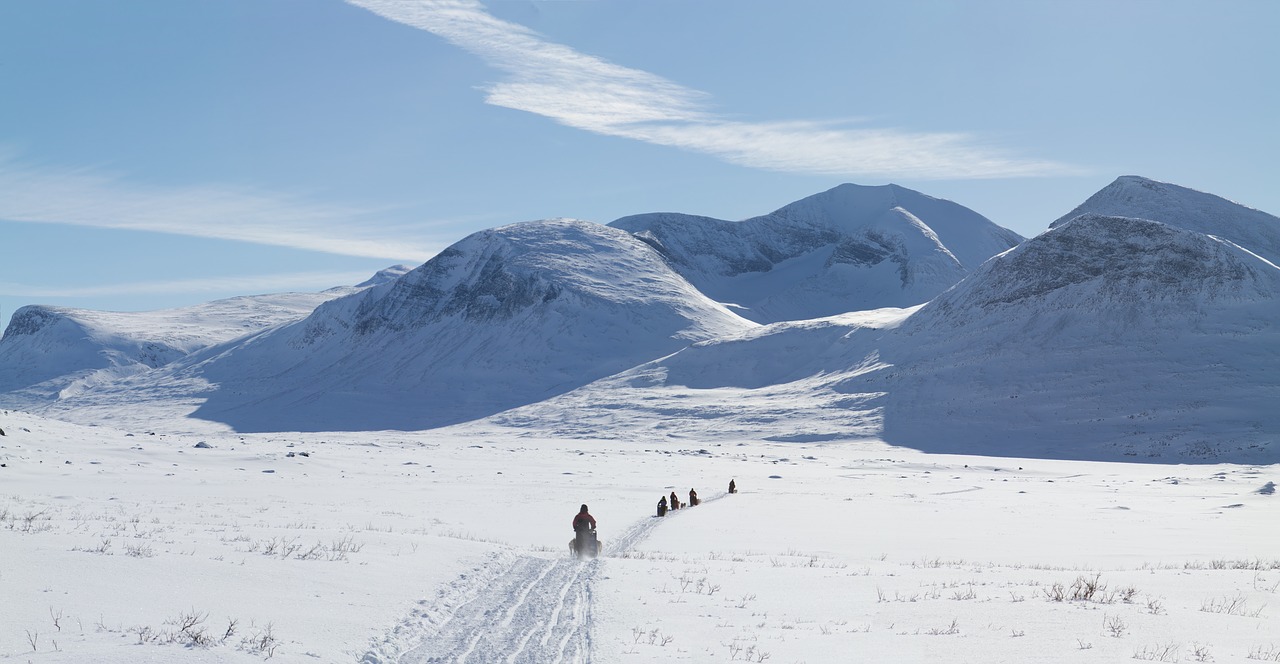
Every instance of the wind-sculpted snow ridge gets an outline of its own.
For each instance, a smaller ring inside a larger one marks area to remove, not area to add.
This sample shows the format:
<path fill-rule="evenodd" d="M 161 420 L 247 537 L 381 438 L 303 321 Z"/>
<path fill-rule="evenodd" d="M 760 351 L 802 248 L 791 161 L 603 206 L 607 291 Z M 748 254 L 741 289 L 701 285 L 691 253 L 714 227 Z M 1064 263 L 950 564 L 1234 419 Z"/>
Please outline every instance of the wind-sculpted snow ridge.
<path fill-rule="evenodd" d="M 1217 196 L 1188 188 L 1136 176 L 1121 176 L 1066 215 L 1051 223 L 1051 228 L 1064 224 L 1076 217 L 1085 214 L 1143 218 L 1227 240 L 1241 246 L 1273 263 L 1280 264 L 1280 218 Z"/>
<path fill-rule="evenodd" d="M 851 311 L 918 305 L 941 293 L 987 259 L 1017 244 L 1023 238 L 963 206 L 894 185 L 871 187 L 846 184 L 789 205 L 769 214 L 738 222 L 671 213 L 647 214 L 621 218 L 610 225 L 629 231 L 657 248 L 683 276 L 714 299 L 739 306 L 743 316 L 761 323 L 818 318 Z"/>
<path fill-rule="evenodd" d="M 164 392 L 200 404 L 193 416 L 244 431 L 422 429 L 478 418 L 548 397 L 680 349 L 693 342 L 737 332 L 755 326 L 707 298 L 671 270 L 651 247 L 622 231 L 589 222 L 556 220 L 518 224 L 475 233 L 399 279 L 323 304 L 306 319 L 204 351 L 124 385 L 114 394 L 95 395 L 64 406 L 81 410 L 128 400 L 141 410 L 134 396 Z"/>
<path fill-rule="evenodd" d="M 434 599 L 419 601 L 417 609 L 387 634 L 375 641 L 359 661 L 363 664 L 427 664 L 432 662 L 538 664 L 579 664 L 593 661 L 592 634 L 594 623 L 592 608 L 593 590 L 602 565 L 607 564 L 604 559 L 582 560 L 567 556 L 549 558 L 509 551 L 492 555 L 485 563 L 439 590 Z M 645 518 L 629 527 L 614 540 L 602 543 L 604 557 L 627 556 L 663 519 Z"/>

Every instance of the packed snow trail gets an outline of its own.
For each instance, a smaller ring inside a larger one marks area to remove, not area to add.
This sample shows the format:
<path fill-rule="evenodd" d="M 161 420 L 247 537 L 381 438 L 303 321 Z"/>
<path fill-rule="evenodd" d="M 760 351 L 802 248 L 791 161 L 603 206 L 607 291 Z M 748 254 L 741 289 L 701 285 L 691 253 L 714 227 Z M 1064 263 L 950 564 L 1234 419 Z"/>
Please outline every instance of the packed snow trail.
<path fill-rule="evenodd" d="M 581 560 L 571 556 L 552 558 L 497 552 L 490 560 L 440 589 L 435 600 L 421 600 L 413 613 L 375 644 L 359 659 L 362 664 L 506 663 L 511 664 L 583 664 L 592 661 L 592 598 L 594 581 L 602 563 L 601 559 Z M 624 557 L 665 519 L 651 517 L 639 520 L 612 540 L 601 541 L 603 557 Z M 680 515 L 681 510 L 668 513 L 668 518 Z M 701 501 L 707 503 L 721 496 Z"/>

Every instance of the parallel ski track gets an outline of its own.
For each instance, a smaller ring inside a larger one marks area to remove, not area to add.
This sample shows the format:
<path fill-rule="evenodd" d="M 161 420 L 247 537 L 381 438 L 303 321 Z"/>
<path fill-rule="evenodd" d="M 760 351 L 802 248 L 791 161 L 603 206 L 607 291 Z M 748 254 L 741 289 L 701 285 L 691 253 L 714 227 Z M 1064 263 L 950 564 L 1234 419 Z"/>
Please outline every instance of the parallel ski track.
<path fill-rule="evenodd" d="M 495 554 L 493 559 L 443 588 L 435 600 L 423 600 L 416 611 L 361 656 L 361 664 L 490 664 L 500 662 L 511 664 L 589 664 L 592 660 L 592 593 L 602 561 L 567 557 L 551 559 L 531 555 Z M 625 557 L 665 519 L 650 517 L 636 522 L 611 541 L 603 541 L 605 557 Z M 668 513 L 668 518 L 679 516 L 683 510 Z M 723 496 L 705 499 L 704 504 Z"/>

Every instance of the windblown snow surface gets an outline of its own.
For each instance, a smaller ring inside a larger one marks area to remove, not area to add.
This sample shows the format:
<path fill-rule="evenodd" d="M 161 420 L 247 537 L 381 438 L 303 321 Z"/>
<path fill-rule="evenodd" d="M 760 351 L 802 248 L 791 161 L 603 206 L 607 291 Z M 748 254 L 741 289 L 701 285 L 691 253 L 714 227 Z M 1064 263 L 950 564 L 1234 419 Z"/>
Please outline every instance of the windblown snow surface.
<path fill-rule="evenodd" d="M 1118 463 L 928 454 L 872 441 L 778 443 L 729 431 L 688 438 L 612 430 L 570 438 L 551 426 L 516 431 L 482 422 L 418 433 L 385 432 L 188 435 L 74 425 L 11 411 L 0 414 L 0 660 L 20 662 L 473 662 L 920 662 L 1115 662 L 1164 656 L 1166 661 L 1264 661 L 1280 652 L 1280 565 L 1274 533 L 1276 465 Z M 587 562 L 569 557 L 570 519 L 584 501 L 599 521 L 603 555 Z M 656 519 L 652 508 L 660 495 L 697 489 L 705 503 Z M 724 495 L 731 477 L 740 493 Z"/>

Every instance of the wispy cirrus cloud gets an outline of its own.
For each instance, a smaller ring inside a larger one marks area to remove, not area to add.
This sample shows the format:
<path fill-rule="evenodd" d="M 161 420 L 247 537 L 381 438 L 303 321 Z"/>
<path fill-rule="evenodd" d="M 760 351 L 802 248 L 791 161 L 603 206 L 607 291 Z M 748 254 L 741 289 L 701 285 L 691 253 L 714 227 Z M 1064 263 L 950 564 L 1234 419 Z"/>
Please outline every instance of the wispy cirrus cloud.
<path fill-rule="evenodd" d="M 579 129 L 707 154 L 741 166 L 780 171 L 845 176 L 893 176 L 943 179 L 1041 176 L 1079 172 L 1064 164 L 1010 155 L 972 134 L 916 132 L 885 128 L 875 129 L 818 121 L 760 122 L 734 121 L 708 111 L 710 96 L 644 71 L 624 67 L 546 40 L 528 28 L 492 17 L 477 0 L 346 0 L 390 20 L 430 32 L 474 54 L 510 78 L 486 86 L 487 103 L 537 114 Z"/>
<path fill-rule="evenodd" d="M 336 254 L 422 263 L 445 245 L 431 237 L 425 225 L 397 225 L 385 222 L 377 210 L 314 203 L 292 197 L 226 186 L 157 187 L 133 183 L 122 177 L 91 169 L 59 168 L 24 164 L 0 149 L 0 220 L 36 223 L 50 223 L 157 232 L 256 243 Z"/>

